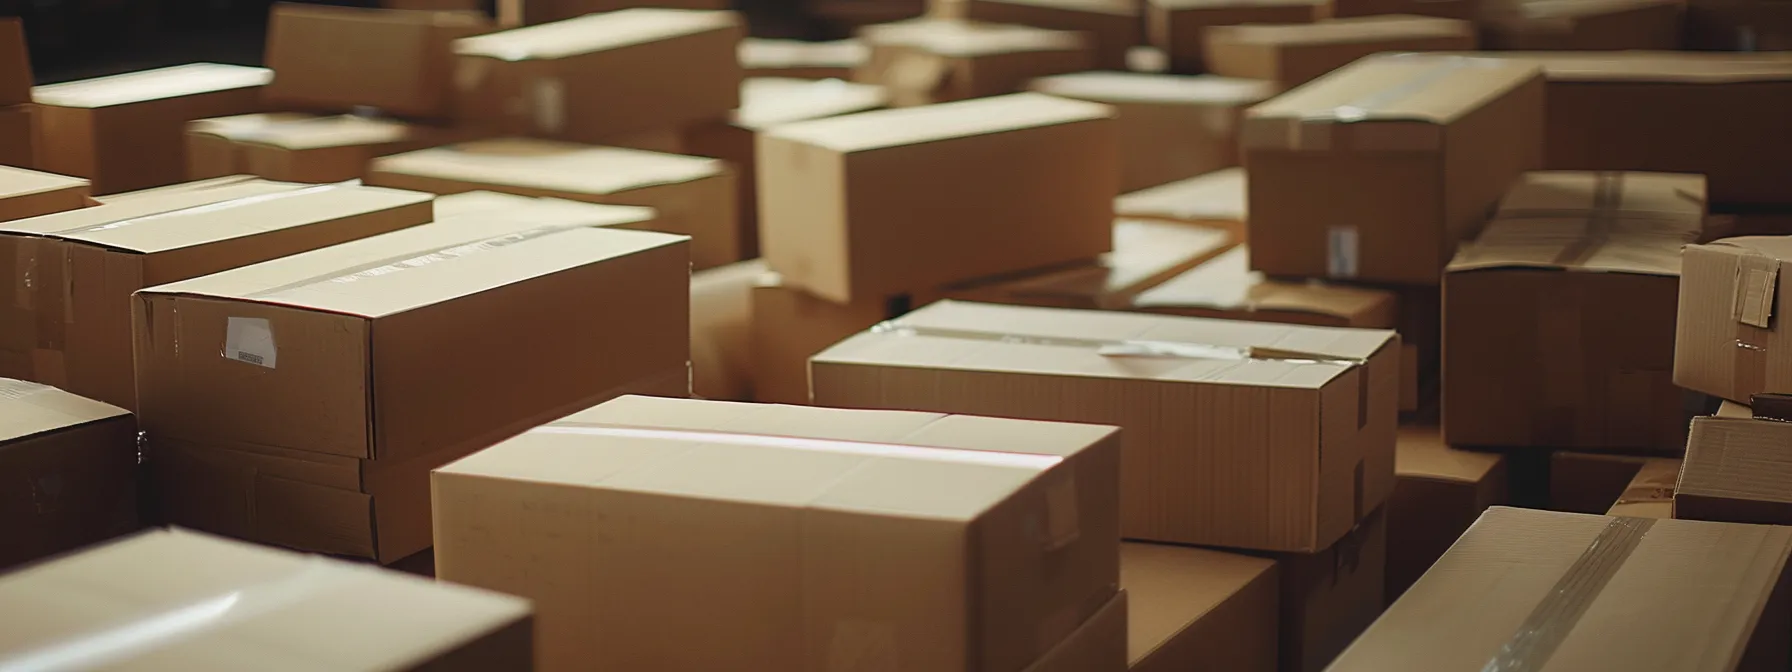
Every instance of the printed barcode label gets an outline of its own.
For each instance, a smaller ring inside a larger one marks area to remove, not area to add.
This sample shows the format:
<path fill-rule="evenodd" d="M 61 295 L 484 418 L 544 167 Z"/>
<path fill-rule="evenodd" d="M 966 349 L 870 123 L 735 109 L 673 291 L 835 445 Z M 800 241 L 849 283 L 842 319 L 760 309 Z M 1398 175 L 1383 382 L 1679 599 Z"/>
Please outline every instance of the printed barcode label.
<path fill-rule="evenodd" d="M 226 358 L 272 369 L 277 367 L 277 350 L 269 321 L 262 318 L 249 318 L 229 317 L 227 321 L 227 333 L 222 355 Z"/>
<path fill-rule="evenodd" d="M 1356 278 L 1359 272 L 1358 232 L 1354 226 L 1334 226 L 1328 228 L 1327 243 L 1327 276 L 1335 278 Z"/>

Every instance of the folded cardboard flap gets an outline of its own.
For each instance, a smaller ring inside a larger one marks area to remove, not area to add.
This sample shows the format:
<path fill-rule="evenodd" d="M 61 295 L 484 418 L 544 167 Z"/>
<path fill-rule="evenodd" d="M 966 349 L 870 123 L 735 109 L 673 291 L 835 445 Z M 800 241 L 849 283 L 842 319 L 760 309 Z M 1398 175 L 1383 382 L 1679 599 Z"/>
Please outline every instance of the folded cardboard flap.
<path fill-rule="evenodd" d="M 1396 151 L 1431 151 L 1442 145 L 1442 133 L 1436 127 L 1450 123 L 1542 75 L 1540 68 L 1519 61 L 1423 53 L 1400 53 L 1365 57 L 1320 79 L 1249 109 L 1240 138 L 1246 148 L 1319 151 L 1350 147 Z M 1334 130 L 1345 134 L 1344 127 L 1368 126 L 1334 138 Z"/>
<path fill-rule="evenodd" d="M 33 89 L 32 97 L 36 104 L 59 107 L 82 108 L 102 108 L 231 90 L 264 86 L 273 78 L 273 71 L 263 68 L 207 63 L 195 63 L 64 83 L 38 86 Z"/>

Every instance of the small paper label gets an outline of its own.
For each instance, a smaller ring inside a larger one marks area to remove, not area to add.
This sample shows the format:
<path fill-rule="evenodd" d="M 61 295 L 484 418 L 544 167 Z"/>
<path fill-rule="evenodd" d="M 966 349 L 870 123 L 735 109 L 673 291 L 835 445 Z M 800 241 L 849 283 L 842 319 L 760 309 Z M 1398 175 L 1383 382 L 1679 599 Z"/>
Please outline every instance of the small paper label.
<path fill-rule="evenodd" d="M 1354 226 L 1334 226 L 1328 228 L 1327 243 L 1327 276 L 1335 278 L 1356 278 L 1359 272 L 1358 232 Z"/>
<path fill-rule="evenodd" d="M 248 318 L 230 317 L 227 321 L 227 333 L 222 357 L 272 369 L 277 366 L 277 349 L 268 320 L 261 318 Z"/>

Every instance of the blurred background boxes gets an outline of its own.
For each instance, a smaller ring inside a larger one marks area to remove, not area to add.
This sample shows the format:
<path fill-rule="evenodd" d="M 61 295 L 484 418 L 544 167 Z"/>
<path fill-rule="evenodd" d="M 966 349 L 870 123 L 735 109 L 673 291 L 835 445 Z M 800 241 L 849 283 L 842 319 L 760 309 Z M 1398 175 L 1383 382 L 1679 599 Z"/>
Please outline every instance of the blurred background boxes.
<path fill-rule="evenodd" d="M 1036 79 L 1027 87 L 1032 91 L 1105 104 L 1114 107 L 1121 159 L 1121 192 L 1131 192 L 1209 173 L 1238 165 L 1238 132 L 1244 109 L 1274 95 L 1271 82 L 1213 77 L 1091 71 Z"/>
<path fill-rule="evenodd" d="M 273 109 L 343 112 L 366 106 L 400 118 L 447 119 L 453 114 L 453 41 L 496 29 L 487 17 L 477 12 L 388 11 L 282 3 L 275 5 L 270 20 L 264 63 L 276 73 L 263 95 Z"/>
<path fill-rule="evenodd" d="M 1393 15 L 1320 20 L 1310 24 L 1214 26 L 1205 31 L 1204 63 L 1214 74 L 1273 82 L 1282 90 L 1298 86 L 1370 55 L 1383 52 L 1454 51 L 1474 48 L 1476 40 L 1473 24 L 1459 20 L 1421 16 Z"/>
<path fill-rule="evenodd" d="M 1210 27 L 1249 24 L 1299 24 L 1310 23 L 1325 17 L 1328 6 L 1325 0 L 1146 0 L 1145 18 L 1149 43 L 1166 54 L 1169 72 L 1195 74 L 1209 71 L 1210 67 L 1206 62 L 1206 32 Z"/>
<path fill-rule="evenodd" d="M 869 58 L 853 73 L 856 81 L 884 86 L 895 106 L 914 106 L 1007 94 L 1019 90 L 1032 78 L 1087 70 L 1094 66 L 1095 51 L 1088 33 L 954 19 L 926 18 L 864 27 L 859 37 L 870 49 Z"/>
<path fill-rule="evenodd" d="M 0 521 L 8 531 L 8 542 L 0 547 L 0 570 L 8 570 L 138 529 L 136 421 L 129 411 L 36 383 L 0 378 L 0 472 L 8 476 L 0 481 Z"/>

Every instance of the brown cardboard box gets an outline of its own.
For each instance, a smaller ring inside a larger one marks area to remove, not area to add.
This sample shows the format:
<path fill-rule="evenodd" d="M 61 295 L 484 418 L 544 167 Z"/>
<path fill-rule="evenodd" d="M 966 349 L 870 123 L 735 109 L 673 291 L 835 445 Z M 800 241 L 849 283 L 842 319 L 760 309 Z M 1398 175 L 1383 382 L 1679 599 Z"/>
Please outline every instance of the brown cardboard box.
<path fill-rule="evenodd" d="M 1673 366 L 1673 383 L 1684 388 L 1743 403 L 1756 393 L 1792 389 L 1792 342 L 1775 313 L 1785 313 L 1791 293 L 1783 285 L 1792 275 L 1785 270 L 1786 260 L 1792 259 L 1792 237 L 1760 236 L 1722 239 L 1708 244 L 1686 246 L 1683 251 Z"/>
<path fill-rule="evenodd" d="M 1613 505 L 1607 510 L 1606 515 L 1640 517 L 1662 519 L 1673 518 L 1673 505 L 1676 495 L 1677 481 L 1682 468 L 1682 460 L 1666 458 L 1648 458 Z"/>
<path fill-rule="evenodd" d="M 1116 215 L 1130 218 L 1178 221 L 1227 228 L 1242 242 L 1248 240 L 1246 171 L 1242 168 L 1228 168 L 1186 179 L 1121 195 L 1115 201 Z"/>
<path fill-rule="evenodd" d="M 1309 82 L 1366 56 L 1382 52 L 1456 51 L 1475 48 L 1475 29 L 1472 23 L 1454 19 L 1408 15 L 1386 15 L 1322 20 L 1312 24 L 1216 26 L 1207 30 L 1205 60 L 1210 71 L 1220 75 L 1271 81 L 1284 90 Z"/>
<path fill-rule="evenodd" d="M 652 0 L 650 5 L 644 5 L 635 0 L 522 0 L 521 17 L 523 24 L 530 25 L 573 19 L 596 13 L 608 13 L 643 6 L 692 10 L 722 10 L 730 8 L 730 3 L 720 0 Z M 500 8 L 510 0 L 500 0 Z"/>
<path fill-rule="evenodd" d="M 364 105 L 396 117 L 447 118 L 453 115 L 453 41 L 494 30 L 490 20 L 483 13 L 392 10 L 282 3 L 273 6 L 269 22 L 264 63 L 275 72 L 263 95 L 272 108 L 342 112 Z"/>
<path fill-rule="evenodd" d="M 1249 207 L 1253 232 L 1252 267 L 1273 276 L 1322 277 L 1436 286 L 1459 241 L 1474 236 L 1492 207 L 1521 173 L 1541 167 L 1544 83 L 1537 67 L 1496 60 L 1422 54 L 1395 54 L 1368 57 L 1247 112 L 1242 140 L 1250 172 Z"/>
<path fill-rule="evenodd" d="M 35 383 L 0 378 L 0 523 L 7 531 L 7 542 L 0 546 L 0 571 L 129 532 L 138 526 L 136 491 L 137 470 L 136 423 L 128 411 Z"/>
<path fill-rule="evenodd" d="M 422 149 L 467 139 L 474 134 L 461 129 L 438 128 L 356 116 L 334 116 L 277 125 L 238 138 L 236 143 L 243 161 L 243 172 L 274 180 L 317 183 L 362 179 L 376 157 Z"/>
<path fill-rule="evenodd" d="M 107 194 L 175 183 L 186 172 L 184 125 L 191 120 L 250 113 L 262 110 L 261 92 L 273 73 L 267 69 L 202 63 L 36 87 L 33 91 L 40 134 L 39 169 L 92 179 L 95 194 Z"/>
<path fill-rule="evenodd" d="M 1329 16 L 1339 18 L 1399 14 L 1439 17 L 1473 21 L 1479 14 L 1485 0 L 1330 0 Z"/>
<path fill-rule="evenodd" d="M 1026 667 L 1022 672 L 1126 672 L 1129 630 L 1129 597 L 1122 589 L 1083 624 L 1032 664 Z"/>
<path fill-rule="evenodd" d="M 9 166 L 25 168 L 35 168 L 39 164 L 36 155 L 38 140 L 37 114 L 33 105 L 17 105 L 8 107 L 0 107 L 0 166 Z"/>
<path fill-rule="evenodd" d="M 1430 672 L 1484 668 L 1584 670 L 1780 670 L 1788 663 L 1785 564 L 1792 547 L 1792 530 L 1780 527 L 1612 517 L 1496 507 L 1485 513 L 1457 544 L 1331 667 L 1336 672 Z"/>
<path fill-rule="evenodd" d="M 22 219 L 82 208 L 88 205 L 89 180 L 17 168 L 0 166 L 0 222 Z"/>
<path fill-rule="evenodd" d="M 1111 312 L 1021 307 L 941 301 L 843 341 L 810 359 L 813 401 L 825 406 L 916 409 L 1117 425 L 1125 429 L 1123 532 L 1130 539 L 1307 553 L 1328 549 L 1384 500 L 1392 488 L 1399 340 L 1393 332 L 1309 327 Z"/>
<path fill-rule="evenodd" d="M 1280 630 L 1281 654 L 1278 668 L 1284 672 L 1321 672 L 1382 613 L 1385 606 L 1384 597 L 1387 568 L 1388 539 L 1383 512 L 1379 510 L 1363 519 L 1350 533 L 1322 552 L 1307 554 L 1276 554 L 1280 579 Z"/>
<path fill-rule="evenodd" d="M 1395 329 L 1397 325 L 1397 298 L 1394 293 L 1374 288 L 1316 282 L 1294 282 L 1269 279 L 1248 268 L 1248 247 L 1239 245 L 1194 268 L 1139 294 L 1132 303 L 1134 309 L 1163 314 L 1336 327 Z"/>
<path fill-rule="evenodd" d="M 946 298 L 1032 306 L 1120 310 L 1130 308 L 1138 295 L 1233 248 L 1237 244 L 1229 230 L 1184 223 L 1120 218 L 1114 221 L 1113 250 L 1097 260 L 1031 272 L 958 284 L 942 290 Z"/>
<path fill-rule="evenodd" d="M 1139 543 L 1122 543 L 1120 554 L 1120 583 L 1129 595 L 1128 640 L 1129 672 L 1178 672 L 1207 669 L 1235 672 L 1271 672 L 1276 669 L 1277 654 L 1278 574 L 1273 560 L 1195 548 Z"/>
<path fill-rule="evenodd" d="M 1210 27 L 1249 24 L 1299 24 L 1310 23 L 1323 17 L 1327 9 L 1327 0 L 1146 0 L 1146 21 L 1148 41 L 1167 55 L 1169 71 L 1180 73 L 1199 73 L 1209 71 L 1204 61 L 1206 49 L 1205 33 Z"/>
<path fill-rule="evenodd" d="M 533 430 L 435 471 L 436 560 L 440 579 L 530 597 L 538 608 L 540 669 L 721 669 L 743 666 L 785 670 L 872 665 L 890 671 L 1019 670 L 1042 656 L 1116 596 L 1118 577 L 1119 433 L 1114 427 L 891 411 L 875 412 L 629 396 L 596 406 Z M 607 539 L 601 548 L 577 539 Z"/>
<path fill-rule="evenodd" d="M 31 91 L 34 81 L 30 56 L 24 33 L 22 20 L 15 17 L 0 17 L 0 108 L 32 103 Z"/>
<path fill-rule="evenodd" d="M 0 642 L 19 663 L 123 669 L 260 669 L 320 667 L 347 672 L 382 670 L 519 670 L 531 667 L 531 607 L 525 600 L 338 561 L 280 551 L 181 530 L 149 531 L 0 578 L 0 597 L 9 605 Z"/>
<path fill-rule="evenodd" d="M 389 9 L 412 10 L 461 11 L 483 11 L 484 3 L 479 0 L 379 0 L 378 6 Z"/>
<path fill-rule="evenodd" d="M 253 136 L 263 130 L 283 123 L 316 118 L 311 114 L 283 112 L 279 113 L 261 113 L 195 120 L 186 124 L 186 175 L 189 180 L 205 180 L 245 174 L 246 165 L 237 142 L 240 138 Z"/>
<path fill-rule="evenodd" d="M 1728 51 L 1781 51 L 1792 49 L 1792 5 L 1774 0 L 1696 0 L 1688 3 L 1685 12 L 1687 49 Z"/>
<path fill-rule="evenodd" d="M 930 0 L 929 15 L 934 17 L 965 19 L 996 24 L 1008 24 L 1085 33 L 1095 50 L 1093 67 L 1104 70 L 1125 70 L 1127 63 L 1127 49 L 1142 42 L 1142 21 L 1139 15 L 1139 4 L 1128 0 Z"/>
<path fill-rule="evenodd" d="M 1494 50 L 1531 50 L 1554 51 L 1594 50 L 1678 49 L 1682 43 L 1684 3 L 1674 0 L 1509 0 L 1511 4 L 1490 9 L 1478 21 L 1483 48 Z"/>
<path fill-rule="evenodd" d="M 855 39 L 815 42 L 747 37 L 741 41 L 738 50 L 738 58 L 747 78 L 771 77 L 805 79 L 849 79 L 857 68 L 869 60 L 870 50 L 861 40 Z"/>
<path fill-rule="evenodd" d="M 1792 423 L 1747 418 L 1698 417 L 1693 420 L 1677 488 L 1672 490 L 1672 518 L 1780 525 L 1792 524 L 1792 495 L 1787 492 L 1788 475 L 1792 473 L 1792 461 L 1786 454 L 1786 447 L 1792 439 Z"/>
<path fill-rule="evenodd" d="M 752 316 L 754 283 L 766 272 L 764 262 L 752 259 L 693 273 L 691 279 L 691 388 L 696 397 L 713 400 L 746 401 L 755 399 Z"/>
<path fill-rule="evenodd" d="M 458 119 L 494 134 L 538 135 L 582 142 L 602 142 L 606 139 L 723 118 L 739 105 L 741 70 L 736 51 L 745 27 L 736 13 L 652 8 L 633 8 L 459 40 L 455 44 Z"/>
<path fill-rule="evenodd" d="M 1623 495 L 1624 491 L 1651 459 L 1665 459 L 1628 455 L 1556 451 L 1550 455 L 1549 478 L 1549 509 L 1568 512 L 1597 514 L 1607 512 Z"/>
<path fill-rule="evenodd" d="M 906 312 L 910 306 L 928 301 L 916 301 L 913 295 L 898 295 L 879 300 L 865 300 L 847 304 L 837 304 L 786 285 L 777 273 L 766 273 L 756 280 L 751 294 L 752 332 L 751 343 L 755 401 L 785 404 L 810 404 L 808 362 L 811 357 L 853 334 Z"/>
<path fill-rule="evenodd" d="M 1385 595 L 1388 602 L 1395 600 L 1426 572 L 1488 507 L 1506 503 L 1508 495 L 1507 461 L 1502 454 L 1464 451 L 1447 445 L 1437 426 L 1401 426 L 1398 433 L 1395 458 L 1396 482 L 1387 506 L 1388 526 L 1388 566 Z"/>
<path fill-rule="evenodd" d="M 1238 128 L 1244 109 L 1272 96 L 1275 88 L 1270 82 L 1205 76 L 1187 76 L 1116 72 L 1085 72 L 1035 79 L 1028 87 L 1037 92 L 1114 106 L 1122 172 L 1120 190 L 1131 192 L 1238 166 Z"/>
<path fill-rule="evenodd" d="M 1672 381 L 1675 321 L 1682 246 L 1697 239 L 1705 215 L 1704 176 L 1649 173 L 1540 171 L 1528 173 L 1515 183 L 1478 239 L 1462 244 L 1444 279 L 1444 350 L 1442 419 L 1446 442 L 1458 446 L 1535 447 L 1592 450 L 1678 452 L 1685 444 L 1686 417 L 1681 411 L 1683 394 Z"/>
<path fill-rule="evenodd" d="M 789 284 L 831 301 L 845 303 L 939 287 L 948 283 L 1094 258 L 1110 249 L 1118 167 L 1110 107 L 1028 93 L 908 109 L 882 110 L 782 125 L 759 134 L 757 144 L 761 241 L 764 258 Z"/>
<path fill-rule="evenodd" d="M 626 228 L 652 227 L 656 230 L 692 236 L 691 256 L 697 270 L 741 260 L 734 172 L 720 160 L 523 138 L 507 138 L 469 142 L 374 159 L 365 180 L 370 184 L 446 194 L 483 190 L 596 203 L 653 207 L 660 216 L 632 224 Z"/>
<path fill-rule="evenodd" d="M 1087 33 L 952 19 L 925 18 L 861 28 L 860 39 L 872 49 L 868 61 L 854 72 L 855 81 L 885 86 L 895 106 L 913 106 L 1001 95 L 1020 91 L 1034 78 L 1095 68 L 1094 44 Z"/>

